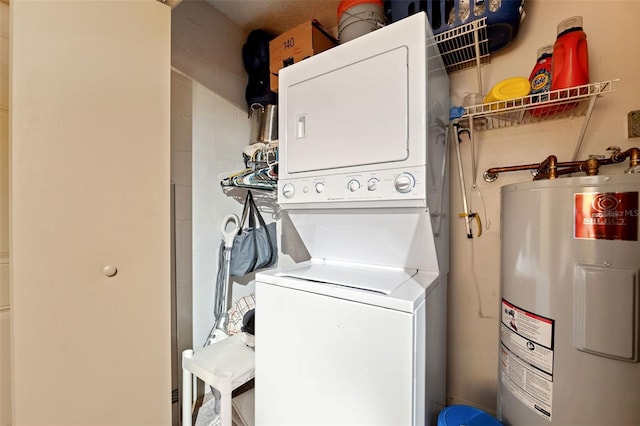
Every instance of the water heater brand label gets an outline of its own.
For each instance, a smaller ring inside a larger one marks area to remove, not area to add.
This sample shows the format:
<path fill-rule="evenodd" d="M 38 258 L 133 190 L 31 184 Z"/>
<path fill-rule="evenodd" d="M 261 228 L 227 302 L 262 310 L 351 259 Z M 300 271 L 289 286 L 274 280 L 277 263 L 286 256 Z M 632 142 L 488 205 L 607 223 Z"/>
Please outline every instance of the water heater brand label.
<path fill-rule="evenodd" d="M 638 241 L 638 221 L 639 211 L 638 192 L 608 192 L 606 193 L 580 193 L 574 194 L 574 237 L 580 239 L 598 239 L 615 240 Z"/>
<path fill-rule="evenodd" d="M 500 348 L 499 358 L 501 383 L 516 398 L 532 410 L 547 420 L 552 421 L 553 370 L 554 344 L 554 320 L 544 317 L 523 309 L 502 298 Z"/>

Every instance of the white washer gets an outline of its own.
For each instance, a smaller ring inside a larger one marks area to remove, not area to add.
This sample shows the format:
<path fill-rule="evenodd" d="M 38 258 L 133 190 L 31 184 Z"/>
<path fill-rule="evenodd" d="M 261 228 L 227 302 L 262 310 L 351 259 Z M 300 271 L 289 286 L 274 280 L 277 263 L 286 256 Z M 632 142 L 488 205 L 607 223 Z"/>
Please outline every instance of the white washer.
<path fill-rule="evenodd" d="M 420 273 L 399 268 L 379 267 L 340 262 L 313 260 L 260 274 L 256 285 L 257 313 L 256 349 L 256 371 L 271 373 L 256 376 L 256 399 L 257 425 L 425 425 L 425 412 L 434 416 L 443 398 L 445 374 L 443 368 L 427 379 L 426 358 L 434 365 L 443 361 L 444 334 L 439 330 L 443 328 L 446 309 L 446 283 L 435 274 Z M 431 388 L 429 393 L 425 390 L 428 383 Z"/>

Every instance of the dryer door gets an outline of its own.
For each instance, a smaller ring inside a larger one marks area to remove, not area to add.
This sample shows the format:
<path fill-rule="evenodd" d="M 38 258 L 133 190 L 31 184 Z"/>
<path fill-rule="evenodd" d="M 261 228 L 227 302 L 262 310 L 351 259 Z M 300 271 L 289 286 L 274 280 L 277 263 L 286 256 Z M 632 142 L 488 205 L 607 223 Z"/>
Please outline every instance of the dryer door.
<path fill-rule="evenodd" d="M 408 156 L 408 104 L 409 100 L 408 67 L 408 50 L 405 45 L 390 50 L 313 77 L 290 86 L 286 92 L 286 137 L 287 173 L 294 173 L 391 162 L 405 160 Z"/>

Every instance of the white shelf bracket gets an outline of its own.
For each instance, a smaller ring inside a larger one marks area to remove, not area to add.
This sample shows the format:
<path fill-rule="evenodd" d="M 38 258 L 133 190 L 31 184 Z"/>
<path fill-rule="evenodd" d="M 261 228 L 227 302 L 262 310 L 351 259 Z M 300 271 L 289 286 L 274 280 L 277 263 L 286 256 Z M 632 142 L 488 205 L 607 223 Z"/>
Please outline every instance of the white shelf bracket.
<path fill-rule="evenodd" d="M 576 161 L 581 148 L 589 121 L 596 101 L 597 95 L 594 95 L 590 97 L 589 104 L 585 116 L 580 134 L 577 143 L 574 153 L 572 157 L 572 161 Z"/>

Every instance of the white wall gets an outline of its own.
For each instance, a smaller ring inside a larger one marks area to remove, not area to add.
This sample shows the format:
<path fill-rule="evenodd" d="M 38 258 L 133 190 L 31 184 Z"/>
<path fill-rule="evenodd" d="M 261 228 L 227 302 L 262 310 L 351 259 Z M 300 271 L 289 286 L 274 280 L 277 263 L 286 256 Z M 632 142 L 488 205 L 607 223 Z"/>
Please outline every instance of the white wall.
<path fill-rule="evenodd" d="M 192 166 L 192 181 L 184 186 L 184 197 L 177 197 L 180 203 L 188 203 L 186 192 L 192 190 L 192 221 L 183 220 L 184 229 L 192 225 L 192 239 L 184 236 L 180 242 L 185 248 L 191 243 L 193 248 L 192 277 L 188 277 L 185 269 L 183 277 L 178 277 L 178 296 L 184 298 L 192 282 L 193 347 L 198 349 L 202 345 L 213 324 L 213 305 L 221 234 L 220 229 L 223 218 L 231 212 L 241 216 L 246 190 L 237 188 L 223 189 L 220 185 L 221 176 L 243 169 L 242 149 L 249 144 L 249 121 L 244 96 L 247 77 L 242 61 L 241 51 L 248 34 L 214 8 L 204 2 L 186 1 L 175 8 L 172 17 L 173 112 L 172 140 L 182 147 L 173 152 L 173 170 L 184 170 Z M 266 222 L 277 221 L 279 237 L 283 227 L 291 227 L 290 222 L 282 220 L 276 201 L 275 194 L 263 191 L 253 191 L 256 202 Z M 299 260 L 309 256 L 296 238 L 292 238 L 280 247 L 279 265 L 293 263 L 290 255 Z M 254 273 L 233 280 L 234 284 L 230 295 L 232 302 L 254 291 Z M 188 326 L 186 317 L 181 327 L 179 314 L 179 332 Z M 188 260 L 179 258 L 182 268 Z M 175 191 L 182 190 L 178 184 Z"/>
<path fill-rule="evenodd" d="M 583 122 L 582 118 L 567 119 L 476 133 L 476 149 L 478 166 L 477 191 L 470 190 L 472 179 L 471 173 L 470 144 L 465 136 L 461 145 L 468 195 L 472 210 L 480 213 L 485 228 L 482 237 L 466 239 L 463 220 L 457 217 L 462 207 L 456 164 L 452 161 L 451 188 L 451 268 L 449 286 L 448 403 L 470 404 L 494 413 L 496 406 L 500 268 L 500 240 L 509 236 L 500 236 L 500 187 L 507 184 L 532 180 L 529 172 L 502 173 L 495 183 L 487 183 L 482 180 L 482 172 L 491 167 L 537 163 L 554 153 L 560 161 L 569 161 L 573 154 Z M 515 76 L 528 77 L 535 63 L 537 48 L 555 41 L 557 23 L 570 16 L 582 15 L 589 46 L 590 77 L 592 82 L 621 78 L 616 91 L 597 100 L 578 159 L 586 159 L 589 154 L 607 154 L 604 149 L 613 144 L 625 149 L 640 145 L 640 139 L 626 139 L 627 113 L 640 108 L 640 80 L 636 77 L 640 71 L 640 49 L 635 45 L 640 36 L 640 2 L 633 0 L 616 1 L 526 0 L 527 15 L 517 39 L 507 48 L 493 55 L 491 63 L 483 67 L 484 93 L 500 80 Z M 451 74 L 452 105 L 461 105 L 464 94 L 478 91 L 474 69 Z M 601 174 L 618 173 L 629 164 L 601 168 Z"/>
<path fill-rule="evenodd" d="M 226 196 L 220 185 L 220 174 L 243 169 L 242 148 L 248 139 L 247 119 L 245 111 L 236 107 L 199 84 L 194 84 L 193 182 L 193 243 L 194 261 L 193 265 L 194 337 L 194 347 L 201 347 L 214 321 L 213 312 L 216 277 L 218 269 L 218 250 L 222 236 L 220 229 L 222 220 L 228 213 L 234 213 L 241 217 L 242 206 L 239 200 Z M 242 286 L 235 286 L 229 295 L 234 300 L 251 291 L 252 287 Z"/>
<path fill-rule="evenodd" d="M 192 342 L 192 191 L 192 85 L 191 79 L 176 71 L 172 71 L 171 76 L 171 180 L 173 188 L 173 251 L 172 334 L 172 389 L 179 389 L 182 378 L 181 357 L 182 351 L 193 347 Z M 174 424 L 178 423 L 179 409 L 178 404 L 174 404 Z"/>
<path fill-rule="evenodd" d="M 182 2 L 172 13 L 172 64 L 174 68 L 173 86 L 174 126 L 172 137 L 181 147 L 174 152 L 173 170 L 190 170 L 189 180 L 175 186 L 179 204 L 189 204 L 191 209 L 181 220 L 179 247 L 184 248 L 185 256 L 178 259 L 182 274 L 178 279 L 178 295 L 191 293 L 192 310 L 190 318 L 179 319 L 179 326 L 183 330 L 190 326 L 187 321 L 193 320 L 193 347 L 198 348 L 202 345 L 213 323 L 213 301 L 218 261 L 218 250 L 221 237 L 220 226 L 223 217 L 229 213 L 241 214 L 242 206 L 238 200 L 225 194 L 220 185 L 219 174 L 243 169 L 242 148 L 248 143 L 249 131 L 244 95 L 246 76 L 241 57 L 241 49 L 248 35 L 231 21 L 205 2 Z M 247 285 L 235 288 L 233 297 L 237 298 L 251 290 Z M 192 261 L 192 268 L 188 271 L 182 266 Z M 193 259 L 187 259 L 186 249 L 192 252 Z"/>

